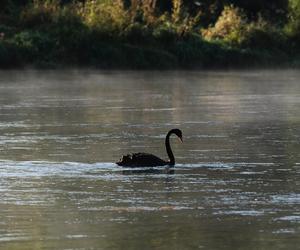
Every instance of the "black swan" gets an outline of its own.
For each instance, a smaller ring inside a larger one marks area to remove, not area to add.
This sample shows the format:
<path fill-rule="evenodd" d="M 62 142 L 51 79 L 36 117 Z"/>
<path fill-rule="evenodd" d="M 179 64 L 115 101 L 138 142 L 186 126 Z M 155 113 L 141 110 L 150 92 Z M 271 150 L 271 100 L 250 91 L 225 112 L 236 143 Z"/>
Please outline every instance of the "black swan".
<path fill-rule="evenodd" d="M 171 134 L 175 134 L 180 140 L 182 143 L 182 131 L 178 129 L 171 129 L 167 134 L 165 141 L 165 145 L 167 153 L 169 157 L 169 161 L 165 161 L 154 155 L 146 153 L 137 153 L 125 155 L 119 160 L 121 161 L 116 162 L 117 165 L 127 167 L 148 167 L 163 166 L 167 165 L 171 166 L 175 165 L 175 159 L 172 151 L 170 145 L 170 136 Z"/>

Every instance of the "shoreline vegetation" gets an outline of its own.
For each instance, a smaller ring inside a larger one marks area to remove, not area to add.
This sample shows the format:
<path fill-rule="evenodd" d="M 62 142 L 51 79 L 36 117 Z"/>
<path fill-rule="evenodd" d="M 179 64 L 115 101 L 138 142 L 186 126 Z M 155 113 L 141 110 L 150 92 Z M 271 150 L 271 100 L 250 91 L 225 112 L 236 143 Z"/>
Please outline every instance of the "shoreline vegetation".
<path fill-rule="evenodd" d="M 21 68 L 29 66 L 40 68 L 79 67 L 94 67 L 104 69 L 199 69 L 224 68 L 285 67 L 300 67 L 300 0 L 278 0 L 270 2 L 255 0 L 225 1 L 217 0 L 213 1 L 155 0 L 87 0 L 76 1 L 58 0 L 4 0 L 0 10 L 0 68 Z"/>

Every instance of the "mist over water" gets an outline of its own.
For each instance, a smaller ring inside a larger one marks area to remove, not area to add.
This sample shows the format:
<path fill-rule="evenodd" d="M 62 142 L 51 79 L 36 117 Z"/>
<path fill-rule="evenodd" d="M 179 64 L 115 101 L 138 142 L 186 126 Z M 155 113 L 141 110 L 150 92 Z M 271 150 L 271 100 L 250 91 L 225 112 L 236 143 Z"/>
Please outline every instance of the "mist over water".
<path fill-rule="evenodd" d="M 27 71 L 0 71 L 0 248 L 7 249 L 74 249 L 195 249 L 199 248 L 216 249 L 295 249 L 300 243 L 300 72 L 293 70 L 269 71 L 238 71 L 168 72 L 148 71 L 144 72 L 75 70 L 47 71 L 31 70 Z M 175 138 L 170 141 L 177 161 L 174 169 L 158 168 L 138 169 L 121 168 L 114 164 L 123 154 L 134 152 L 149 152 L 166 159 L 164 139 L 168 130 L 176 127 L 182 129 L 184 143 L 180 144 Z"/>

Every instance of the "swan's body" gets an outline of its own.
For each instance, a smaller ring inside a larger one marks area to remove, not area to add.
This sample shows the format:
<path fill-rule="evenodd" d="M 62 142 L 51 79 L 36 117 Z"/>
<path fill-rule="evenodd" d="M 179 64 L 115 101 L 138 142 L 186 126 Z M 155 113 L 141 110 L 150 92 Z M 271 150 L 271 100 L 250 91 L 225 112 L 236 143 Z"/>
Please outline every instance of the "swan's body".
<path fill-rule="evenodd" d="M 175 159 L 172 151 L 170 145 L 170 135 L 173 134 L 177 135 L 180 140 L 182 141 L 182 134 L 181 130 L 177 129 L 173 129 L 168 132 L 168 133 L 165 140 L 165 144 L 167 153 L 169 157 L 169 161 L 166 161 L 154 155 L 146 153 L 136 153 L 132 154 L 124 155 L 119 162 L 115 163 L 120 166 L 131 167 L 148 167 L 163 166 L 168 165 L 172 166 L 175 165 Z"/>

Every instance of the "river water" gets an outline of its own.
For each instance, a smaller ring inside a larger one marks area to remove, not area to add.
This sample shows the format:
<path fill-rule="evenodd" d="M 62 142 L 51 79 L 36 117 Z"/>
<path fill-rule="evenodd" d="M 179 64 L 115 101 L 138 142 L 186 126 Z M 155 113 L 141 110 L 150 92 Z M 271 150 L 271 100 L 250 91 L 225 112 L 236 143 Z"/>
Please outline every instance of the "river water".
<path fill-rule="evenodd" d="M 0 249 L 9 249 L 297 249 L 300 242 L 300 71 L 292 70 L 266 71 L 244 71 L 160 72 L 156 71 L 134 72 L 79 70 L 44 71 L 27 70 L 23 71 L 0 71 Z M 175 168 L 134 169 L 122 168 L 113 163 L 123 154 L 134 152 L 151 152 L 165 159 L 164 137 L 170 128 L 180 128 L 183 132 L 184 143 L 180 144 L 175 138 L 170 141 L 176 158 Z"/>

